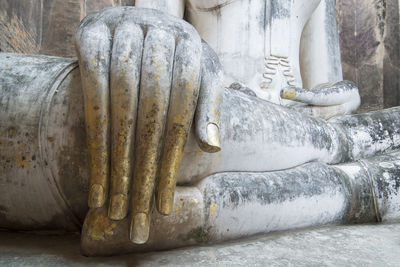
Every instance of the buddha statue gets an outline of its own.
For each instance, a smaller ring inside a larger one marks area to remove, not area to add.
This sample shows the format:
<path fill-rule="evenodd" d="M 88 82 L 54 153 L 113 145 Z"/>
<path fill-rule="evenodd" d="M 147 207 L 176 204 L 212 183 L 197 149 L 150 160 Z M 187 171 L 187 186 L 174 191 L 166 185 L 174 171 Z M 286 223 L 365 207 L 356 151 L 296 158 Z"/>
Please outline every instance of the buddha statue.
<path fill-rule="evenodd" d="M 399 178 L 400 108 L 350 116 L 360 105 L 358 89 L 352 82 L 343 81 L 334 4 L 333 0 L 207 0 L 136 0 L 135 7 L 112 7 L 90 14 L 79 25 L 76 36 L 78 62 L 73 59 L 0 53 L 1 151 L 3 166 L 0 200 L 2 211 L 0 227 L 16 229 L 79 229 L 83 219 L 82 250 L 85 255 L 106 255 L 147 250 L 164 249 L 206 242 L 215 242 L 268 232 L 331 223 L 394 221 L 400 218 Z"/>

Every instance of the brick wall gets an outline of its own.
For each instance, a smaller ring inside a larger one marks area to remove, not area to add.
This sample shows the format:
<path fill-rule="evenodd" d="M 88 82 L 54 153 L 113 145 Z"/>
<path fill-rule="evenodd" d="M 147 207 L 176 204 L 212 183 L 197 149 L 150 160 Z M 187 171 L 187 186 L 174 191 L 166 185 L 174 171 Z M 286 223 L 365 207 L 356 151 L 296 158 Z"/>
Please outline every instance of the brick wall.
<path fill-rule="evenodd" d="M 114 6 L 127 5 L 134 5 L 134 0 L 0 0 L 0 51 L 32 54 L 36 53 L 55 56 L 71 57 L 75 57 L 74 38 L 74 33 L 80 21 L 88 14 L 103 8 Z"/>
<path fill-rule="evenodd" d="M 400 50 L 399 46 L 400 42 L 399 31 L 399 4 L 398 0 L 337 0 L 338 21 L 344 78 L 355 81 L 358 85 L 361 93 L 362 101 L 362 105 L 360 111 L 366 111 L 380 109 L 395 106 L 400 104 L 400 89 L 399 85 L 400 73 L 400 61 L 399 54 Z"/>

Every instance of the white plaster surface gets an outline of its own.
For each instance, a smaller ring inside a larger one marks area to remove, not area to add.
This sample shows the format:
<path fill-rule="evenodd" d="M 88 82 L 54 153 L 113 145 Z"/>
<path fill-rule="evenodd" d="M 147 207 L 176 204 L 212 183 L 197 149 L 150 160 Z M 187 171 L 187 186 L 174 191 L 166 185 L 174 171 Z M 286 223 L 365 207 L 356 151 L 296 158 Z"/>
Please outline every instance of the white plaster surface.
<path fill-rule="evenodd" d="M 213 48 L 218 55 L 225 71 L 226 85 L 239 81 L 250 87 L 261 98 L 278 104 L 293 105 L 292 101 L 282 100 L 279 95 L 282 88 L 288 85 L 301 87 L 305 80 L 308 90 L 320 83 L 342 81 L 340 61 L 334 58 L 340 58 L 338 35 L 331 32 L 337 32 L 336 22 L 329 19 L 329 6 L 333 3 L 329 0 L 315 0 L 277 1 L 265 0 L 243 1 L 190 0 L 187 5 L 186 18 L 197 30 L 202 38 Z M 312 66 L 312 70 L 308 70 L 307 66 Z M 311 19 L 311 24 L 307 22 Z"/>
<path fill-rule="evenodd" d="M 346 197 L 338 190 L 334 190 L 322 194 L 309 197 L 305 196 L 301 196 L 293 200 L 288 200 L 281 203 L 272 203 L 267 205 L 251 202 L 243 204 L 239 207 L 230 207 L 221 208 L 215 218 L 209 218 L 209 223 L 215 227 L 216 235 L 222 239 L 233 238 L 265 232 L 269 232 L 300 228 L 312 225 L 322 225 L 341 220 L 343 212 L 346 207 Z M 250 224 L 248 218 L 252 218 Z"/>
<path fill-rule="evenodd" d="M 0 232 L 0 266 L 7 266 L 231 266 L 386 266 L 400 266 L 400 224 L 379 224 L 372 225 L 332 226 L 304 230 L 279 233 L 233 242 L 210 246 L 194 247 L 168 251 L 128 255 L 115 257 L 89 258 L 79 255 L 79 235 L 59 236 L 46 236 L 17 233 Z"/>

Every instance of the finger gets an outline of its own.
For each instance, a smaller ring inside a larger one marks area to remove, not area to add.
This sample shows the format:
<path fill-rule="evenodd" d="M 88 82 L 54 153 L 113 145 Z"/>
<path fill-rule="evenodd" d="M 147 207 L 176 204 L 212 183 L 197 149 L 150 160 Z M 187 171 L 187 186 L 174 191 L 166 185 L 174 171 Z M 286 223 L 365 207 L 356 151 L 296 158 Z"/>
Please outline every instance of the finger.
<path fill-rule="evenodd" d="M 221 147 L 220 140 L 220 113 L 224 89 L 223 84 L 223 75 L 222 68 L 219 62 L 218 57 L 212 49 L 203 41 L 202 48 L 202 66 L 200 90 L 196 113 L 195 124 L 195 130 L 199 146 L 203 151 L 212 153 L 220 151 Z"/>
<path fill-rule="evenodd" d="M 282 98 L 296 101 L 306 103 L 311 105 L 326 106 L 334 105 L 338 105 L 346 103 L 353 103 L 357 108 L 360 103 L 360 98 L 357 86 L 353 83 L 349 81 L 341 81 L 329 87 L 321 87 L 317 89 L 308 90 L 300 88 L 293 87 L 289 87 L 285 88 L 281 91 L 281 96 Z"/>
<path fill-rule="evenodd" d="M 86 125 L 89 160 L 90 183 L 88 204 L 90 208 L 97 208 L 104 205 L 108 191 L 109 159 L 109 76 L 109 72 L 111 41 L 109 29 L 103 24 L 98 24 L 85 27 L 77 31 L 77 47 L 83 87 Z"/>
<path fill-rule="evenodd" d="M 151 207 L 154 191 L 155 179 L 157 174 L 158 166 L 162 145 L 162 138 L 164 130 L 168 107 L 171 84 L 175 41 L 174 37 L 164 31 L 156 29 L 150 29 L 145 39 L 142 63 L 142 73 L 140 87 L 140 96 L 135 146 L 136 146 L 135 157 L 135 163 L 133 189 L 133 206 L 130 236 L 131 241 L 138 244 L 144 243 L 148 240 Z"/>
<path fill-rule="evenodd" d="M 115 31 L 111 60 L 111 126 L 112 147 L 111 158 L 111 172 L 110 193 L 109 216 L 111 219 L 120 220 L 126 217 L 128 210 L 128 197 L 133 164 L 133 150 L 137 111 L 141 63 L 141 59 L 143 44 L 143 33 L 141 28 L 137 25 L 129 23 L 120 25 Z"/>
<path fill-rule="evenodd" d="M 184 148 L 193 118 L 196 107 L 199 89 L 199 83 L 201 60 L 201 44 L 200 39 L 191 39 L 189 40 L 181 40 L 177 45 L 175 53 L 172 87 L 169 107 L 165 143 L 164 145 L 160 171 L 160 177 L 156 202 L 158 211 L 162 214 L 169 215 L 172 211 L 177 175 L 182 159 Z"/>

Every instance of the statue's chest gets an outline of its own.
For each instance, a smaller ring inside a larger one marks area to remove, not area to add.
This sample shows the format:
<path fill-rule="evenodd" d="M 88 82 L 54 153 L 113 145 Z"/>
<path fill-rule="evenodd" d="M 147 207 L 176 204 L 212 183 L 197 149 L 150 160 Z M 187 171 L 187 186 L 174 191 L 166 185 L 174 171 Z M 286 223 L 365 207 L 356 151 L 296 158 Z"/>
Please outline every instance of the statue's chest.
<path fill-rule="evenodd" d="M 299 35 L 302 31 L 303 27 L 322 0 L 186 0 L 189 8 L 193 17 L 198 17 L 194 21 L 199 22 L 201 19 L 203 24 L 208 24 L 203 20 L 214 21 L 214 27 L 208 27 L 207 31 L 213 31 L 217 30 L 224 31 L 240 30 L 240 34 L 245 35 L 256 31 L 265 36 L 265 41 L 270 43 L 266 46 L 271 48 L 271 54 L 288 56 L 290 43 L 290 37 Z"/>
<path fill-rule="evenodd" d="M 255 1 L 263 3 L 264 2 L 269 6 L 275 7 L 277 9 L 270 12 L 276 12 L 275 15 L 278 16 L 289 16 L 290 12 L 290 7 L 295 7 L 301 4 L 306 6 L 308 2 L 315 2 L 315 0 L 186 0 L 192 8 L 201 11 L 216 11 L 228 5 L 239 2 L 242 4 L 248 3 L 249 6 L 251 1 Z"/>
<path fill-rule="evenodd" d="M 225 14 L 230 17 L 240 16 L 236 18 L 239 20 L 246 21 L 245 17 L 256 17 L 262 20 L 267 21 L 287 21 L 292 20 L 296 25 L 298 21 L 306 21 L 311 15 L 322 0 L 186 0 L 189 8 L 195 12 L 208 13 L 215 15 L 221 15 Z M 248 14 L 243 17 L 243 10 L 247 10 Z M 254 13 L 258 11 L 258 15 Z M 282 30 L 286 30 L 284 27 Z"/>
<path fill-rule="evenodd" d="M 282 84 L 293 86 L 301 86 L 301 80 L 298 62 L 300 47 L 300 36 L 306 22 L 318 5 L 321 0 L 187 0 L 189 12 L 189 21 L 194 23 L 200 34 L 216 51 L 223 59 L 225 68 L 234 76 L 246 81 L 248 74 L 231 63 L 240 59 L 256 68 L 253 72 L 260 76 L 248 78 L 254 87 L 259 87 L 263 89 L 281 88 Z"/>
<path fill-rule="evenodd" d="M 193 8 L 200 11 L 212 11 L 217 10 L 222 7 L 230 4 L 237 1 L 242 1 L 240 0 L 187 0 L 187 1 L 190 5 Z"/>

